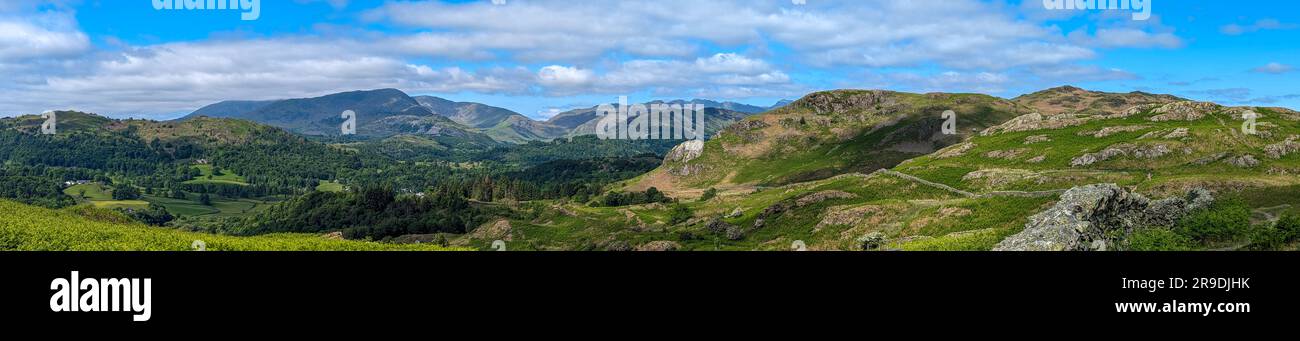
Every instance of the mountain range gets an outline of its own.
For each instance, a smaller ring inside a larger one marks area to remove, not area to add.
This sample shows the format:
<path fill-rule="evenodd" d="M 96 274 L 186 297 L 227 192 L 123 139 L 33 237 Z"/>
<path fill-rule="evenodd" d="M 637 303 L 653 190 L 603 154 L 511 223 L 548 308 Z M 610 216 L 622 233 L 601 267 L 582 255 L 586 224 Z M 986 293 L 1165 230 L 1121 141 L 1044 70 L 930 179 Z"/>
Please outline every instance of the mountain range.
<path fill-rule="evenodd" d="M 531 141 L 548 141 L 558 138 L 593 134 L 596 118 L 595 107 L 573 110 L 559 114 L 546 121 L 537 121 L 507 109 L 474 102 L 457 102 L 433 96 L 410 96 L 396 89 L 345 92 L 313 98 L 291 99 L 268 101 L 225 101 L 206 106 L 182 118 L 184 120 L 202 116 L 243 119 L 284 128 L 300 134 L 333 136 L 341 134 L 342 114 L 346 109 L 357 113 L 357 135 L 369 137 L 386 138 L 398 135 L 418 135 L 438 139 L 449 137 L 480 142 L 487 140 L 509 143 L 525 143 Z M 741 118 L 771 109 L 738 103 L 697 99 L 689 101 L 679 100 L 668 102 L 658 101 L 649 103 L 698 104 L 706 107 L 706 130 L 712 132 Z"/>

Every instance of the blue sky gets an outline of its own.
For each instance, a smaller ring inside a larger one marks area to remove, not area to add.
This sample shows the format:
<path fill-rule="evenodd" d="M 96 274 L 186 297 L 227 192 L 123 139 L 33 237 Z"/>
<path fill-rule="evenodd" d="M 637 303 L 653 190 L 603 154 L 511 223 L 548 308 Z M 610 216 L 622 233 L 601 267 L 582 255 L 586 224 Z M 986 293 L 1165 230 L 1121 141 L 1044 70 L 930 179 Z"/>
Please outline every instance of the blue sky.
<path fill-rule="evenodd" d="M 766 105 L 822 89 L 866 88 L 921 92 L 977 92 L 1009 97 L 1067 83 L 1096 90 L 1165 93 L 1235 105 L 1300 107 L 1300 88 L 1294 85 L 1300 58 L 1300 5 L 1292 1 L 1199 1 L 1151 0 L 1149 20 L 1134 20 L 1132 10 L 1046 10 L 1042 1 L 922 0 L 911 1 L 741 0 L 577 1 L 546 0 L 457 1 L 263 0 L 258 20 L 244 21 L 237 10 L 155 10 L 153 0 L 7 1 L 0 5 L 0 77 L 0 117 L 58 109 L 78 109 L 116 117 L 173 118 L 220 100 L 309 97 L 350 90 L 394 87 L 415 95 L 426 94 L 505 107 L 540 120 L 565 109 L 612 102 L 622 94 L 637 100 L 703 98 Z"/>

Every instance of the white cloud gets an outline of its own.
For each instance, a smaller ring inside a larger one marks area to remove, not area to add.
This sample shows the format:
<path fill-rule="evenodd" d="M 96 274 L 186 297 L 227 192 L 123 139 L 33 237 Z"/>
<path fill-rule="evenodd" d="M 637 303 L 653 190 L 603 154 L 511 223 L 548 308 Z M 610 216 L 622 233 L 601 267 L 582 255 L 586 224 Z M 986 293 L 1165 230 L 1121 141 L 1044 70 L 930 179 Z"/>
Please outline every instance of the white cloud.
<path fill-rule="evenodd" d="M 13 99 L 0 103 L 0 114 L 21 114 L 50 105 L 104 113 L 172 113 L 189 111 L 217 101 L 235 99 L 271 99 L 314 96 L 343 91 L 392 87 L 410 91 L 510 93 L 523 93 L 531 82 L 532 74 L 524 68 L 485 68 L 476 72 L 453 67 L 439 68 L 409 63 L 396 57 L 364 53 L 359 42 L 292 39 L 258 40 L 163 44 L 84 58 L 59 68 L 34 71 L 44 76 L 39 80 L 21 84 L 0 85 L 0 92 Z"/>
<path fill-rule="evenodd" d="M 1019 19 L 995 5 L 973 0 L 953 0 L 941 2 L 874 0 L 824 3 L 800 6 L 783 6 L 781 2 L 665 0 L 637 2 L 536 0 L 511 2 L 505 6 L 494 6 L 487 2 L 456 4 L 435 1 L 395 2 L 367 12 L 364 18 L 427 30 L 404 44 L 406 52 L 428 55 L 485 58 L 513 58 L 526 61 L 582 62 L 613 53 L 627 53 L 637 57 L 683 57 L 699 49 L 701 43 L 727 46 L 778 43 L 795 49 L 799 59 L 820 66 L 842 65 L 880 67 L 907 66 L 930 63 L 961 69 L 987 68 L 996 69 L 1061 63 L 1096 57 L 1088 48 L 1060 39 L 1059 31 Z M 1171 33 L 1148 34 L 1147 41 L 1132 41 L 1136 34 L 1129 31 L 1106 31 L 1102 41 L 1110 48 L 1150 42 L 1164 46 L 1181 44 Z"/>
<path fill-rule="evenodd" d="M 580 87 L 590 86 L 595 79 L 594 73 L 590 70 L 586 70 L 572 67 L 553 65 L 542 68 L 538 73 L 538 79 L 541 84 L 546 86 L 563 88 Z"/>
<path fill-rule="evenodd" d="M 74 56 L 86 52 L 90 47 L 88 36 L 78 30 L 74 19 L 69 15 L 58 13 L 36 13 L 22 16 L 0 16 L 0 62 L 7 61 L 15 61 L 39 58 L 53 58 Z"/>
<path fill-rule="evenodd" d="M 1275 19 L 1260 19 L 1251 24 L 1242 25 L 1238 24 L 1231 24 L 1220 27 L 1220 32 L 1227 35 L 1239 35 L 1247 33 L 1251 33 L 1264 30 L 1278 30 L 1293 29 L 1297 28 L 1297 25 L 1288 23 L 1283 23 Z"/>
<path fill-rule="evenodd" d="M 302 3 L 307 3 L 324 2 L 328 4 L 335 9 L 342 9 L 347 7 L 349 0 L 295 0 L 295 2 Z"/>
<path fill-rule="evenodd" d="M 765 92 L 758 88 L 781 88 L 791 84 L 791 78 L 765 61 L 731 53 L 719 53 L 708 57 L 700 57 L 691 62 L 676 60 L 632 60 L 620 63 L 602 74 L 592 70 L 556 65 L 544 67 L 538 73 L 539 84 L 547 87 L 545 91 L 552 95 L 567 95 L 587 93 L 627 93 L 653 87 L 663 92 L 667 89 L 676 89 L 678 94 L 711 91 L 719 92 L 731 87 L 751 89 L 747 93 Z M 738 98 L 751 96 L 725 97 Z"/>
<path fill-rule="evenodd" d="M 1080 64 L 1098 57 L 1097 48 L 1180 47 L 1183 40 L 1154 20 L 1139 26 L 1130 20 L 1100 22 L 1093 35 L 1084 30 L 1065 34 L 1040 18 L 996 1 L 962 0 L 928 1 L 817 1 L 796 7 L 781 1 L 715 0 L 603 1 L 513 0 L 502 6 L 486 1 L 451 3 L 439 1 L 386 2 L 360 15 L 366 23 L 398 26 L 397 33 L 317 25 L 318 34 L 276 35 L 272 38 L 203 41 L 137 46 L 109 42 L 109 50 L 94 51 L 68 10 L 48 18 L 0 15 L 0 70 L 10 82 L 0 85 L 0 97 L 13 98 L 0 104 L 0 116 L 54 106 L 109 113 L 184 112 L 220 100 L 314 96 L 337 91 L 394 87 L 409 91 L 539 96 L 651 93 L 675 97 L 691 95 L 710 98 L 796 97 L 814 87 L 851 80 L 845 74 L 886 74 L 873 79 L 892 89 L 894 84 L 935 91 L 972 91 L 996 93 L 1021 84 L 1062 78 L 1077 81 L 1136 79 L 1132 73 Z M 6 7 L 29 14 L 37 0 L 0 3 L 0 14 Z M 339 9 L 359 4 L 341 0 L 297 0 L 301 3 L 325 2 Z"/>
<path fill-rule="evenodd" d="M 1288 73 L 1294 70 L 1292 66 L 1275 62 L 1273 62 L 1263 66 L 1252 69 L 1252 72 L 1260 73 L 1273 74 L 1283 74 Z"/>
<path fill-rule="evenodd" d="M 1071 40 L 1081 45 L 1105 48 L 1146 48 L 1150 47 L 1163 48 L 1180 48 L 1184 46 L 1182 39 L 1171 33 L 1153 33 L 1134 28 L 1122 27 L 1118 28 L 1103 28 L 1096 31 L 1095 35 L 1091 36 L 1083 29 L 1074 31 L 1068 35 Z"/>

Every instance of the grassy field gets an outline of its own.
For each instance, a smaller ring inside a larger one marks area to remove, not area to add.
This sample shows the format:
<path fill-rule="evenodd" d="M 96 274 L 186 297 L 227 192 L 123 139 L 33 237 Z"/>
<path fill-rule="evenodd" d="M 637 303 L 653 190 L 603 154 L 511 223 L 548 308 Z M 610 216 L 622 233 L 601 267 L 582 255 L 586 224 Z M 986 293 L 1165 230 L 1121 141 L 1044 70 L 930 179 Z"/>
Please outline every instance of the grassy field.
<path fill-rule="evenodd" d="M 279 234 L 249 237 L 224 236 L 180 231 L 137 224 L 115 212 L 83 206 L 62 210 L 53 210 L 0 200 L 0 227 L 0 250 L 21 251 L 188 251 L 196 240 L 204 241 L 208 251 L 434 251 L 467 250 L 462 248 L 446 248 L 428 244 L 391 244 L 327 239 L 318 235 L 298 234 Z"/>
<path fill-rule="evenodd" d="M 206 183 L 221 184 L 248 185 L 245 178 L 225 169 L 221 175 L 213 175 L 213 165 L 196 165 L 192 167 L 200 170 L 201 175 L 192 180 L 186 181 L 185 184 L 204 184 Z"/>
<path fill-rule="evenodd" d="M 112 200 L 111 194 L 111 190 L 97 183 L 89 183 L 87 184 L 81 184 L 68 187 L 62 192 L 79 200 L 103 201 Z M 84 194 L 84 198 L 80 196 Z"/>
<path fill-rule="evenodd" d="M 341 192 L 345 190 L 345 186 L 342 184 L 335 181 L 321 181 L 316 188 L 317 191 L 324 192 Z"/>
<path fill-rule="evenodd" d="M 193 193 L 188 193 L 188 199 L 178 199 L 159 196 L 147 195 L 138 200 L 113 200 L 111 196 L 112 191 L 105 186 L 93 183 L 72 186 L 64 190 L 64 193 L 75 198 L 80 202 L 99 208 L 110 209 L 146 209 L 151 202 L 164 206 L 172 215 L 188 216 L 238 217 L 255 213 L 275 203 L 278 199 L 272 198 L 248 199 L 212 196 L 212 206 L 201 205 L 197 200 L 200 195 Z M 235 181 L 233 175 L 226 175 L 221 181 Z M 85 197 L 79 197 L 83 192 Z"/>

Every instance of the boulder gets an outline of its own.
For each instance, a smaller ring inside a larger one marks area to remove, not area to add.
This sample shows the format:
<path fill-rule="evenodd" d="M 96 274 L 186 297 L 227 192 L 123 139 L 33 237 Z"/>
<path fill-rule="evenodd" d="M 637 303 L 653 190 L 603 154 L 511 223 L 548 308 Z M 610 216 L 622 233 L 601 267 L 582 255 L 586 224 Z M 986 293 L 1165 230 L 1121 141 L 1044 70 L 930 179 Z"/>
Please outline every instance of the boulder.
<path fill-rule="evenodd" d="M 1259 165 L 1260 161 L 1253 156 L 1249 154 L 1229 158 L 1223 161 L 1229 164 L 1241 168 L 1251 168 Z"/>
<path fill-rule="evenodd" d="M 1267 145 L 1264 149 L 1267 156 L 1272 159 L 1279 159 L 1293 153 L 1300 152 L 1300 141 L 1297 141 L 1300 137 L 1294 135 L 1289 137 L 1285 141 L 1275 144 Z"/>
<path fill-rule="evenodd" d="M 633 251 L 635 250 L 628 242 L 619 240 L 621 241 L 615 241 L 611 242 L 604 248 L 608 251 L 620 252 Z"/>
<path fill-rule="evenodd" d="M 681 249 L 681 245 L 675 242 L 669 241 L 653 241 L 642 245 L 636 248 L 636 251 L 649 252 L 656 252 L 675 251 Z"/>
<path fill-rule="evenodd" d="M 883 233 L 879 232 L 872 232 L 857 239 L 857 240 L 861 248 L 866 251 L 876 250 L 883 246 L 887 241 L 887 239 Z"/>
<path fill-rule="evenodd" d="M 744 210 L 740 207 L 736 207 L 732 212 L 725 216 L 725 218 L 736 218 L 740 217 L 744 214 Z"/>
<path fill-rule="evenodd" d="M 732 225 L 722 220 L 723 219 L 714 218 L 706 224 L 705 229 L 712 233 L 719 234 L 725 234 L 728 229 L 729 228 L 734 226 Z"/>
<path fill-rule="evenodd" d="M 744 231 L 740 227 L 734 226 L 727 226 L 725 233 L 726 238 L 733 241 L 743 239 L 744 237 Z"/>
<path fill-rule="evenodd" d="M 1207 207 L 1214 199 L 1206 189 L 1194 189 L 1184 197 L 1154 201 L 1114 184 L 1097 184 L 1072 188 L 1062 195 L 1060 201 L 1051 208 L 1031 217 L 1024 230 L 1003 240 L 995 246 L 994 251 L 1095 251 L 1113 249 L 1113 245 L 1120 245 L 1135 228 L 1170 226 L 1192 211 Z"/>

